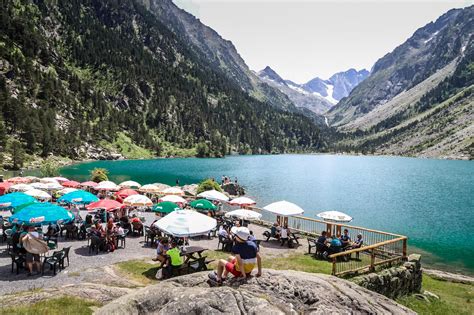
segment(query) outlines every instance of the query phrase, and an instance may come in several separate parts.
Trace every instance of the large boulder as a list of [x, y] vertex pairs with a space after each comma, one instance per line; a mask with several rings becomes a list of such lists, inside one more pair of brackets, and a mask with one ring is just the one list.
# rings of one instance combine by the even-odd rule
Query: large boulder
[[264, 270], [263, 276], [259, 278], [254, 277], [244, 282], [235, 279], [227, 281], [225, 285], [220, 287], [210, 287], [207, 283], [207, 272], [198, 273], [174, 278], [136, 291], [120, 298], [97, 310], [95, 314], [218, 314], [222, 313], [235, 314], [296, 314], [301, 313], [324, 314], [415, 314], [414, 312], [381, 295], [368, 290], [348, 281], [331, 276], [292, 271], [286, 271]]
[[234, 183], [229, 183], [221, 186], [223, 191], [228, 194], [232, 196], [240, 196], [245, 195], [245, 191], [243, 187]]

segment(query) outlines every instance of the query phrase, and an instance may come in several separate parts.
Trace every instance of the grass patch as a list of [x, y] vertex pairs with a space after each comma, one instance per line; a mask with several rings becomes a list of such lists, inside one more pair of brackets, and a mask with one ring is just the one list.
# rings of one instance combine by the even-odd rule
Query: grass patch
[[22, 305], [4, 308], [0, 308], [0, 314], [19, 315], [39, 315], [43, 314], [52, 315], [63, 315], [67, 314], [82, 315], [88, 315], [93, 313], [92, 307], [100, 306], [99, 302], [70, 297], [62, 297], [46, 300], [30, 305]]
[[70, 272], [69, 274], [68, 272], [68, 277], [80, 277], [81, 273], [80, 275], [80, 272]]
[[142, 260], [129, 260], [131, 261], [120, 262], [115, 265], [118, 268], [119, 272], [132, 279], [142, 284], [147, 285], [157, 282], [155, 276], [158, 269], [158, 264], [154, 264], [148, 263]]
[[402, 297], [396, 301], [404, 305], [420, 314], [437, 314], [441, 315], [450, 314], [473, 314], [472, 308], [474, 305], [474, 285], [455, 283], [433, 279], [431, 276], [423, 275], [423, 289], [431, 292], [439, 296], [441, 300], [436, 300], [429, 302], [417, 299], [415, 296]]
[[114, 150], [121, 154], [128, 159], [148, 159], [154, 157], [150, 150], [141, 147], [133, 143], [132, 139], [122, 132], [117, 132], [117, 138], [111, 143], [105, 141], [101, 141], [100, 144], [101, 146], [110, 150]]

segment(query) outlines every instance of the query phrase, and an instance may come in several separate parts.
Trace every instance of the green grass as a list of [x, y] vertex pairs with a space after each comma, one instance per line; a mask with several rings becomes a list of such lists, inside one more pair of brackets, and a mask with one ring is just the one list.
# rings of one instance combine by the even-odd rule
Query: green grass
[[103, 141], [99, 142], [101, 146], [110, 150], [114, 150], [122, 154], [125, 158], [130, 159], [145, 159], [152, 158], [153, 154], [147, 149], [141, 147], [133, 143], [132, 139], [122, 132], [118, 132], [117, 137], [114, 142], [110, 143]]
[[91, 307], [96, 307], [101, 305], [97, 302], [71, 297], [61, 297], [48, 300], [46, 300], [30, 305], [22, 305], [4, 308], [0, 308], [0, 314], [17, 315], [40, 315], [44, 314], [51, 315], [87, 315], [92, 314], [93, 311]]
[[[289, 256], [279, 257], [262, 257], [262, 269], [289, 270], [294, 270], [313, 273], [317, 273], [330, 274], [332, 266], [329, 262], [313, 258], [311, 255], [297, 254], [287, 255]], [[206, 254], [210, 259], [215, 259], [215, 262], [211, 263], [209, 266], [215, 267], [218, 259], [227, 259], [230, 254], [225, 252], [219, 251], [207, 251]]]
[[120, 262], [115, 265], [118, 269], [119, 272], [128, 277], [136, 281], [145, 285], [151, 284], [157, 281], [155, 277], [156, 273], [158, 269], [158, 264], [153, 264], [146, 262], [142, 260], [129, 260], [131, 261]]
[[[288, 269], [313, 273], [319, 273], [330, 274], [332, 265], [325, 261], [314, 259], [311, 255], [295, 254], [283, 257], [279, 257], [263, 258], [262, 267], [265, 269], [288, 270]], [[158, 282], [155, 278], [158, 264], [152, 264], [142, 260], [129, 260], [131, 261], [120, 262], [115, 265], [120, 273], [127, 277], [145, 285], [146, 285]], [[216, 268], [217, 262], [220, 259], [227, 259], [230, 254], [220, 251], [214, 251], [210, 250], [205, 252], [205, 255], [210, 259], [216, 260], [208, 265], [211, 268]]]
[[434, 279], [429, 276], [425, 275], [423, 277], [423, 289], [431, 292], [439, 296], [440, 300], [432, 300], [429, 302], [422, 300], [420, 300], [414, 296], [403, 297], [396, 301], [406, 306], [420, 314], [446, 315], [449, 314], [474, 314], [474, 286], [465, 284], [453, 283]]

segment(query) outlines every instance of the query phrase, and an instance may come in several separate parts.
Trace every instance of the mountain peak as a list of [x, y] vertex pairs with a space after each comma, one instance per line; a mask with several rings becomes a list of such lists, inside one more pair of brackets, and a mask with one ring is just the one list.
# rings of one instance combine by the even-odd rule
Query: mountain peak
[[269, 66], [266, 66], [264, 69], [258, 72], [258, 76], [262, 78], [265, 77], [270, 80], [275, 81], [282, 84], [286, 84], [284, 79], [274, 70]]

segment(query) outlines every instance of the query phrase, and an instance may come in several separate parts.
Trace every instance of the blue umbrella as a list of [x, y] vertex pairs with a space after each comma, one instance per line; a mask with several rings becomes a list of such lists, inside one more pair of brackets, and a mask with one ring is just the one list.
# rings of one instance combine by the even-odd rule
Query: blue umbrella
[[75, 204], [87, 204], [98, 201], [99, 200], [94, 194], [87, 192], [83, 190], [77, 190], [64, 195], [60, 198], [59, 197], [58, 202], [70, 203]]
[[33, 197], [21, 192], [15, 192], [0, 196], [0, 209], [9, 209], [17, 207], [27, 203], [36, 202], [36, 199]]
[[54, 204], [48, 203], [36, 203], [28, 206], [19, 211], [10, 217], [8, 221], [21, 224], [23, 223], [28, 224], [42, 224], [57, 223], [58, 221], [62, 221], [66, 223], [74, 220], [74, 215], [62, 207]]

